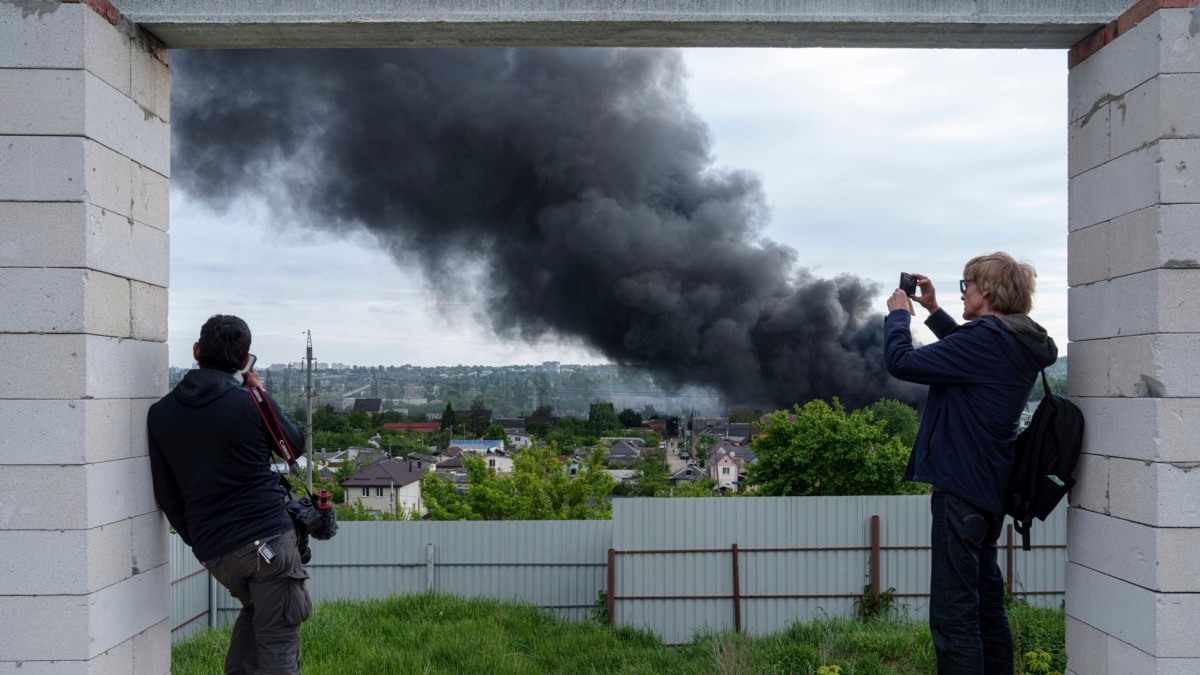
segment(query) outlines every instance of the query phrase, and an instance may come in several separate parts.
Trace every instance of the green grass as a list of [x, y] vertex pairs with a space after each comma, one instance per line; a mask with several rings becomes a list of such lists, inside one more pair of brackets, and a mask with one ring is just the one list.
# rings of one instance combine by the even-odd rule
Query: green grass
[[[750, 638], [727, 634], [700, 635], [687, 645], [670, 647], [648, 632], [627, 628], [612, 629], [591, 622], [569, 623], [535, 607], [499, 601], [427, 594], [352, 602], [341, 601], [319, 604], [302, 629], [303, 672], [317, 674], [499, 673], [508, 674], [579, 673], [671, 674], [815, 673], [821, 665], [839, 665], [845, 675], [933, 673], [935, 661], [931, 639], [926, 624], [900, 620], [863, 622], [843, 619], [797, 623], [774, 635]], [[1015, 605], [1010, 612], [1024, 652], [1039, 647], [1055, 655], [1057, 670], [1066, 664], [1063, 654], [1064, 612]], [[172, 672], [176, 675], [220, 673], [230, 633], [227, 628], [198, 633], [172, 647]]]

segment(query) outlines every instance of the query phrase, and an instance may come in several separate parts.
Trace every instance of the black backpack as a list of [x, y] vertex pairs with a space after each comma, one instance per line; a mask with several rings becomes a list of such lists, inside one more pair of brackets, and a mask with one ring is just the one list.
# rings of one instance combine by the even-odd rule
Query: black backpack
[[1073, 473], [1081, 451], [1084, 427], [1084, 419], [1080, 409], [1064, 397], [1051, 393], [1044, 370], [1041, 374], [1045, 395], [1035, 412], [1028, 427], [1019, 434], [1015, 443], [1014, 461], [1005, 495], [1004, 513], [1013, 518], [1015, 529], [1021, 534], [1023, 550], [1030, 550], [1029, 531], [1034, 519], [1045, 520], [1076, 482]]

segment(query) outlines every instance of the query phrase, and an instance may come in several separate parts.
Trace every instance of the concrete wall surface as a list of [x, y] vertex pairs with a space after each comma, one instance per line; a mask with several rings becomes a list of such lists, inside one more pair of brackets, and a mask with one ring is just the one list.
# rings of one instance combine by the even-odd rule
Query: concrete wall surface
[[147, 51], [147, 38], [127, 23], [120, 27], [84, 3], [0, 3], [0, 308], [0, 471], [6, 488], [0, 493], [0, 622], [0, 673], [166, 673], [170, 667], [168, 529], [152, 498], [145, 432], [146, 407], [165, 392], [167, 381], [166, 327], [168, 270], [167, 189], [169, 170], [168, 67]]
[[1069, 672], [1078, 673], [1200, 673], [1200, 644], [1193, 629], [1200, 617], [1200, 447], [1200, 304], [1200, 131], [1200, 8], [1192, 7], [1158, 9], [1072, 69], [1069, 78], [1069, 283], [1070, 391], [1087, 416], [1085, 446], [1068, 520], [1067, 613]]
[[489, 0], [438, 2], [431, 0], [346, 0], [335, 3], [313, 0], [264, 3], [254, 0], [113, 0], [124, 14], [173, 48], [294, 47], [573, 46], [769, 46], [792, 47], [837, 46], [882, 47], [1068, 48], [1115, 18], [1129, 6], [1131, 0], [1076, 0], [1072, 2], [1032, 2], [1015, 0], [651, 0], [630, 3], [624, 0], [516, 0], [502, 3]]

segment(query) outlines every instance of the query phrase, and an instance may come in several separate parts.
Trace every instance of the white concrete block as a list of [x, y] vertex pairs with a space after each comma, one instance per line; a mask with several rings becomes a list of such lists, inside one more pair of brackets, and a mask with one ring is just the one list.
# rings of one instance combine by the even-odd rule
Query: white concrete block
[[1068, 615], [1109, 635], [1152, 653], [1156, 644], [1155, 634], [1157, 613], [1155, 594], [1151, 591], [1093, 570], [1070, 559], [1066, 566], [1066, 587], [1065, 602]]
[[165, 288], [134, 281], [129, 283], [130, 297], [131, 337], [141, 340], [165, 342], [167, 338], [168, 296]]
[[1200, 500], [1195, 500], [1195, 495], [1200, 493], [1200, 468], [1194, 463], [1153, 463], [1113, 458], [1109, 462], [1110, 483], [1109, 500], [1111, 516], [1152, 526], [1181, 528], [1200, 527]]
[[1099, 223], [1160, 203], [1160, 150], [1157, 143], [1122, 156], [1090, 170], [1070, 178], [1068, 182], [1069, 217], [1069, 232]]
[[0, 659], [7, 661], [25, 661], [39, 663], [50, 661], [82, 661], [88, 658], [89, 620], [86, 596], [60, 595], [56, 596], [0, 596], [0, 623], [6, 627], [5, 641], [0, 644]]
[[1083, 675], [1107, 675], [1107, 644], [1110, 638], [1107, 634], [1071, 616], [1067, 616], [1065, 626], [1068, 667], [1074, 672]]
[[1084, 171], [1094, 168], [1108, 161], [1113, 157], [1111, 145], [1111, 125], [1112, 103], [1103, 103], [1080, 118], [1070, 123], [1068, 130], [1068, 177], [1073, 177]]
[[133, 43], [130, 37], [94, 11], [84, 13], [85, 55], [85, 66], [88, 71], [107, 83], [126, 96], [131, 96], [131, 61], [130, 54]]
[[89, 613], [91, 617], [89, 640], [89, 657], [94, 657], [144, 632], [170, 617], [170, 594], [167, 590], [170, 582], [169, 565], [162, 565], [142, 574], [135, 575], [89, 596]]
[[131, 50], [131, 91], [133, 100], [149, 113], [170, 124], [170, 73], [168, 66], [161, 62], [146, 50], [134, 45]]
[[0, 7], [0, 68], [82, 69], [85, 65], [84, 15], [94, 11], [82, 4], [45, 5], [33, 12], [27, 12], [25, 8], [13, 3], [2, 3]]
[[1074, 397], [1099, 397], [1108, 396], [1109, 358], [1111, 338], [1085, 341], [1071, 342], [1069, 348], [1071, 366], [1068, 373], [1068, 395]]
[[1085, 285], [1075, 286], [1069, 290], [1069, 336], [1071, 340], [1085, 340], [1119, 336], [1158, 333], [1200, 332], [1200, 270], [1186, 269], [1158, 269]]
[[1200, 39], [1195, 9], [1166, 9], [1157, 11], [1151, 18], [1156, 22], [1157, 45], [1160, 55], [1160, 70], [1164, 73], [1200, 73]]
[[1174, 203], [1193, 204], [1200, 203], [1200, 139], [1163, 139], [1157, 143], [1160, 154], [1159, 202]]
[[1200, 352], [1200, 334], [1158, 334], [1141, 336], [1110, 338], [1108, 350], [1108, 387], [1105, 393], [1095, 395], [1133, 397], [1176, 397], [1193, 398], [1200, 397], [1200, 359], [1195, 358]]
[[1151, 590], [1166, 593], [1195, 593], [1200, 591], [1200, 556], [1194, 555], [1200, 548], [1200, 528], [1154, 527], [1080, 509], [1071, 509], [1068, 513], [1068, 559], [1108, 575]]
[[119, 554], [131, 550], [131, 523], [127, 520], [107, 526], [86, 530], [23, 531], [13, 530], [0, 532], [0, 541], [8, 551], [35, 551], [37, 555], [8, 556], [0, 564], [5, 573], [0, 580], [0, 595], [84, 595], [112, 585], [132, 575], [128, 555]]
[[[118, 675], [118, 673], [107, 670], [95, 670], [100, 666], [93, 661], [71, 661], [59, 660], [57, 661], [0, 661], [0, 675], [99, 675]], [[0, 658], [4, 654], [0, 652]]]
[[132, 217], [132, 188], [133, 162], [127, 157], [97, 142], [89, 141], [85, 145], [86, 199], [90, 203], [126, 217]]
[[136, 221], [166, 232], [169, 228], [169, 181], [165, 176], [136, 163], [133, 168], [133, 217]]
[[87, 333], [128, 338], [130, 327], [129, 282], [125, 279], [95, 271], [66, 268], [0, 268], [0, 302], [8, 311], [0, 316], [0, 332], [19, 333]]
[[1200, 659], [1190, 658], [1157, 658], [1119, 640], [1111, 639], [1108, 653], [1109, 673], [1153, 673], [1157, 675], [1194, 675], [1200, 672]]
[[[1073, 286], [1090, 283], [1111, 278], [1110, 265], [1110, 240], [1113, 221], [1106, 221], [1076, 230], [1068, 233], [1068, 285]], [[1135, 212], [1142, 213], [1147, 210]]]
[[1115, 157], [1160, 138], [1195, 138], [1200, 136], [1200, 74], [1163, 74], [1149, 80], [1125, 95], [1123, 113], [1112, 118], [1112, 152]]
[[149, 407], [160, 399], [156, 398], [149, 399], [133, 399], [129, 400], [131, 407], [130, 429], [132, 436], [129, 448], [132, 456], [148, 456], [148, 442], [147, 419]]
[[1081, 455], [1075, 471], [1076, 484], [1068, 494], [1068, 503], [1073, 507], [1103, 514], [1109, 513], [1109, 498], [1110, 482], [1108, 466], [1110, 457], [1086, 452], [1091, 449], [1085, 446], [1085, 452]]
[[153, 285], [164, 287], [169, 286], [170, 240], [166, 232], [147, 225], [135, 223], [130, 227], [130, 246], [133, 265], [130, 277]]
[[161, 565], [169, 565], [170, 538], [169, 523], [160, 511], [155, 511], [130, 519], [132, 530], [132, 573], [141, 574]]
[[84, 135], [84, 88], [85, 70], [0, 69], [0, 135], [48, 136], [67, 135]]
[[[131, 399], [86, 399], [82, 400], [0, 400], [0, 464], [45, 464], [60, 465], [107, 461], [145, 454], [145, 407], [142, 400], [136, 400], [141, 416], [137, 426], [132, 426], [137, 414], [131, 415]], [[140, 454], [133, 450], [140, 447]]]
[[1200, 203], [1166, 205], [1159, 207], [1158, 253], [1162, 266], [1169, 268], [1192, 269], [1200, 268], [1200, 237], [1196, 237], [1196, 226], [1200, 221]]
[[[153, 494], [149, 457], [138, 457], [130, 459], [87, 465], [87, 527], [97, 527], [148, 514], [157, 513], [157, 506]], [[125, 564], [130, 566], [130, 559], [126, 558]]]
[[86, 135], [112, 150], [156, 171], [165, 174], [169, 172], [169, 127], [164, 121], [154, 116], [150, 116], [132, 99], [89, 73], [85, 78]]
[[36, 201], [41, 202], [86, 201], [88, 187], [85, 174], [86, 140], [76, 137], [35, 137], [10, 136], [0, 138], [0, 201]]
[[60, 202], [11, 202], [0, 202], [0, 266], [23, 267], [87, 267], [87, 243], [83, 226], [86, 216], [86, 207], [83, 203]]
[[86, 465], [76, 466], [8, 466], [4, 468], [8, 489], [0, 493], [0, 529], [19, 530], [88, 530], [88, 493]]
[[160, 675], [170, 670], [171, 662], [171, 623], [169, 619], [164, 619], [133, 638], [133, 668], [127, 672], [133, 675]]
[[1144, 461], [1161, 462], [1200, 462], [1200, 445], [1195, 440], [1200, 437], [1200, 399], [1188, 398], [1077, 398], [1073, 400], [1081, 409], [1085, 417], [1084, 449], [1086, 453]]
[[149, 398], [164, 395], [167, 385], [167, 345], [162, 343], [75, 334], [67, 335], [42, 335], [0, 334], [0, 371], [8, 376], [0, 379], [0, 399], [69, 399], [86, 397], [99, 398]]

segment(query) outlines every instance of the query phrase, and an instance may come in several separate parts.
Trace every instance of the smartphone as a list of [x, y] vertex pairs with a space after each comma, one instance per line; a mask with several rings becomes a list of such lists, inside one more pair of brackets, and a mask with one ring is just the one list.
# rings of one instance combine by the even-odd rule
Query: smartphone
[[256, 363], [257, 358], [252, 352], [249, 356], [249, 360], [246, 367], [240, 372], [246, 373], [253, 370]]
[[900, 277], [899, 288], [907, 294], [912, 295], [916, 293], [917, 287], [917, 282], [914, 276], [908, 273], [901, 273]]

